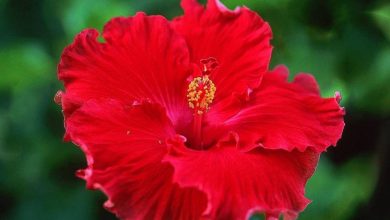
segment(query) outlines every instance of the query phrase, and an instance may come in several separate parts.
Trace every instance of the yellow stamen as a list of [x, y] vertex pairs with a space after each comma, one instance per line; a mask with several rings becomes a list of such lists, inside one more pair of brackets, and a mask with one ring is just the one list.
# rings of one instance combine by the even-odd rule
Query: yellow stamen
[[190, 108], [194, 109], [194, 113], [201, 115], [207, 111], [214, 98], [216, 90], [215, 84], [209, 79], [208, 75], [202, 75], [204, 76], [195, 77], [190, 83], [188, 87], [187, 94], [188, 103]]

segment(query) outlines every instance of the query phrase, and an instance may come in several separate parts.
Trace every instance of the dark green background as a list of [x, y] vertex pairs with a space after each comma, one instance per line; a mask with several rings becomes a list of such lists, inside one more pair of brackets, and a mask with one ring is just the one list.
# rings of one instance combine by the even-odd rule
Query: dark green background
[[[222, 1], [231, 8], [243, 4], [258, 12], [271, 24], [274, 35], [273, 43], [274, 49], [271, 68], [280, 63], [286, 64], [294, 74], [301, 71], [313, 73], [318, 80], [324, 96], [332, 96], [337, 89], [343, 96], [342, 104], [347, 110], [345, 134], [337, 148], [331, 148], [328, 153], [323, 154], [316, 173], [307, 185], [307, 197], [313, 200], [299, 219], [390, 219], [386, 205], [389, 194], [389, 180], [390, 90], [390, 4], [386, 1], [348, 0], [311, 1], [307, 0], [226, 0]], [[132, 15], [137, 11], [145, 11], [149, 14], [161, 14], [171, 18], [182, 13], [178, 0], [32, 0], [0, 0], [0, 219], [22, 220], [27, 219], [113, 219], [112, 215], [101, 208], [105, 198], [100, 191], [85, 191], [85, 183], [74, 176], [75, 170], [86, 166], [81, 150], [71, 144], [62, 142], [63, 124], [60, 108], [54, 104], [53, 97], [56, 91], [62, 88], [56, 77], [56, 67], [63, 48], [72, 42], [73, 37], [84, 28], [93, 27], [101, 30], [105, 22], [115, 16]]]

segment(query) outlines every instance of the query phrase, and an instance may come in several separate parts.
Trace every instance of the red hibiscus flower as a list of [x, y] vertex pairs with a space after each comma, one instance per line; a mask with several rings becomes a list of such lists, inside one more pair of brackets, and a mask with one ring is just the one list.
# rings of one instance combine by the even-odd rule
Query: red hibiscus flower
[[86, 180], [88, 189], [101, 189], [108, 197], [105, 207], [122, 219], [245, 219], [255, 212], [265, 213], [267, 219], [275, 219], [282, 214], [287, 219], [295, 219], [310, 201], [304, 197], [304, 186], [314, 171], [321, 153], [330, 145], [335, 145], [342, 133], [344, 111], [339, 105], [339, 94], [332, 98], [321, 98], [315, 79], [309, 74], [298, 74], [292, 82], [287, 82], [288, 70], [283, 65], [268, 71], [272, 48], [270, 44], [271, 32], [269, 25], [255, 13], [244, 7], [229, 11], [217, 0], [209, 0], [206, 6], [202, 6], [195, 0], [182, 0], [184, 15], [170, 22], [161, 16], [147, 16], [141, 12], [132, 17], [113, 18], [104, 28], [102, 35], [104, 42], [98, 41], [99, 33], [93, 29], [84, 30], [75, 39], [73, 43], [64, 50], [58, 69], [58, 76], [65, 86], [65, 92], [59, 92], [55, 98], [62, 105], [66, 129], [65, 140], [70, 140], [84, 150], [88, 165], [86, 169], [78, 171], [77, 175]]

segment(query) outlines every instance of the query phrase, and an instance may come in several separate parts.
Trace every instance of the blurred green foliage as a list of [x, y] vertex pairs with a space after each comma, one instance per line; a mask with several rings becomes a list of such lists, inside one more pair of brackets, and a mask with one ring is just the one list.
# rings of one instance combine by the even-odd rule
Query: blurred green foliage
[[[74, 36], [83, 29], [91, 27], [101, 30], [105, 22], [116, 16], [132, 15], [137, 11], [145, 11], [149, 14], [162, 14], [169, 18], [182, 14], [178, 0], [70, 0], [60, 1], [38, 0], [0, 0], [0, 187], [0, 219], [74, 219], [114, 219], [112, 215], [103, 210], [101, 206], [105, 198], [100, 192], [84, 190], [84, 182], [74, 176], [74, 171], [85, 166], [83, 154], [74, 145], [61, 142], [63, 132], [62, 117], [59, 107], [53, 103], [52, 98], [56, 91], [62, 87], [56, 78], [56, 67], [62, 50], [66, 45], [71, 43]], [[318, 80], [324, 96], [332, 96], [337, 89], [343, 96], [342, 105], [346, 106], [348, 113], [363, 112], [379, 117], [388, 117], [390, 113], [390, 4], [383, 0], [369, 1], [348, 0], [344, 1], [278, 0], [225, 0], [224, 3], [231, 8], [244, 4], [260, 13], [264, 19], [270, 23], [274, 33], [272, 67], [278, 64], [286, 64], [292, 73], [303, 72], [313, 73]], [[307, 186], [307, 197], [313, 201], [299, 219], [351, 219], [359, 206], [366, 202], [373, 191], [377, 174], [376, 159], [372, 154], [357, 157], [349, 158], [341, 164], [335, 164], [327, 158], [323, 157], [317, 171]]]

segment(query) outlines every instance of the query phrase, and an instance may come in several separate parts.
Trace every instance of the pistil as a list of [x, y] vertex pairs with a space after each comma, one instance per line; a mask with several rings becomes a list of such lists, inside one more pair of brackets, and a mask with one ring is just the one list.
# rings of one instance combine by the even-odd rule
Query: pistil
[[203, 115], [201, 114], [194, 114], [193, 123], [193, 133], [194, 137], [193, 142], [193, 146], [201, 150], [203, 150], [202, 135], [202, 125]]
[[187, 95], [188, 103], [190, 108], [194, 109], [193, 126], [193, 136], [194, 136], [192, 145], [196, 148], [203, 149], [202, 136], [202, 123], [204, 114], [209, 110], [210, 103], [212, 104], [216, 91], [216, 87], [212, 80], [209, 77], [210, 73], [216, 68], [218, 64], [215, 58], [210, 58], [206, 59], [202, 59], [201, 62], [202, 65], [201, 70], [201, 75], [195, 76], [188, 86]]

